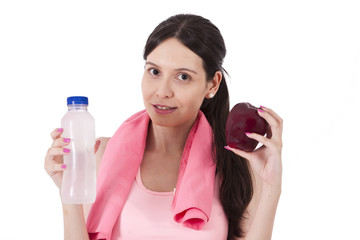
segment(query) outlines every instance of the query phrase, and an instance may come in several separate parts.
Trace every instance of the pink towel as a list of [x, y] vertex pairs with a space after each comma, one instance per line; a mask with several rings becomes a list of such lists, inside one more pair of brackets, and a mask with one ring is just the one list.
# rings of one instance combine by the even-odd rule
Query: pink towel
[[[122, 124], [108, 142], [99, 170], [97, 182], [97, 197], [90, 211], [87, 221], [87, 229], [91, 240], [96, 239], [103, 239], [110, 240], [114, 225], [121, 212], [130, 190], [134, 181], [144, 153], [148, 129], [150, 118], [146, 111], [144, 110], [133, 115]], [[174, 220], [188, 227], [198, 230], [202, 228], [209, 219], [211, 210], [215, 179], [215, 172], [216, 166], [214, 163], [211, 152], [212, 134], [212, 129], [203, 113], [199, 111], [198, 117], [189, 134], [183, 153], [180, 165], [178, 179], [172, 207], [174, 214]]]

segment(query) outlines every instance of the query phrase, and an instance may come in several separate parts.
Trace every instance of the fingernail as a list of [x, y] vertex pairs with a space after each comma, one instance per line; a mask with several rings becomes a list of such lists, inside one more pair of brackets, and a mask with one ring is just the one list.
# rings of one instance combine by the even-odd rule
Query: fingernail
[[67, 143], [70, 142], [70, 138], [64, 138], [63, 141]]
[[62, 132], [63, 130], [63, 128], [58, 128], [57, 130], [58, 132]]
[[260, 108], [267, 108], [265, 107], [261, 105], [260, 104]]
[[65, 169], [66, 168], [66, 164], [62, 164], [64, 165], [61, 165], [61, 168]]
[[224, 148], [231, 151], [231, 150], [228, 146], [224, 146]]
[[265, 111], [259, 108], [258, 110], [259, 112], [263, 112]]
[[66, 153], [69, 153], [70, 151], [70, 149], [64, 148], [63, 147], [63, 151]]
[[246, 135], [252, 134], [249, 132], [245, 132]]

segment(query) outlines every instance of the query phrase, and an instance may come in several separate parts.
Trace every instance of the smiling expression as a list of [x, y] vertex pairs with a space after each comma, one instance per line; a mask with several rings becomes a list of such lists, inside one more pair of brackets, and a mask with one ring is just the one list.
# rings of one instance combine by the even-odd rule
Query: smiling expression
[[197, 55], [175, 38], [170, 38], [158, 45], [148, 56], [146, 60], [144, 73], [142, 81], [142, 90], [144, 105], [150, 117], [156, 125], [172, 127], [185, 125], [190, 126], [195, 120], [201, 105], [206, 95], [210, 92], [211, 82], [206, 82], [206, 73], [203, 67], [203, 60]]

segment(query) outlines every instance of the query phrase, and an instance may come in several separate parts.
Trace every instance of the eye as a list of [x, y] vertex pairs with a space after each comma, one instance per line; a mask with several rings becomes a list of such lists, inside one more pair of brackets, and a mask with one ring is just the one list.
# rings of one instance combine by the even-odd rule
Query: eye
[[159, 72], [157, 69], [152, 68], [150, 69], [149, 70], [150, 74], [156, 76], [160, 73]]
[[180, 81], [185, 81], [190, 79], [190, 76], [186, 74], [180, 74], [178, 77], [178, 79], [182, 80]]

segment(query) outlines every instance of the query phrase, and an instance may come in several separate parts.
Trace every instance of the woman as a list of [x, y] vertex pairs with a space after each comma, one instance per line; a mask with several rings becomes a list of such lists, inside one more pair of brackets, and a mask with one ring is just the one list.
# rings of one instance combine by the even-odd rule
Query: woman
[[[261, 107], [258, 112], [269, 124], [271, 129], [266, 137], [253, 133], [247, 133], [248, 137], [258, 140], [264, 145], [253, 152], [245, 152], [226, 146], [225, 125], [229, 110], [229, 96], [222, 66], [226, 51], [224, 42], [219, 30], [209, 21], [199, 16], [186, 14], [173, 16], [158, 25], [149, 37], [144, 50], [145, 69], [142, 81], [142, 89], [145, 111], [136, 114], [123, 124], [111, 139], [99, 138], [95, 146], [98, 166], [98, 186], [97, 199], [93, 206], [63, 205], [65, 239], [218, 239], [270, 239], [276, 210], [281, 191], [282, 166], [281, 161], [282, 139], [282, 120], [271, 108]], [[120, 194], [124, 201], [117, 211], [109, 211], [118, 218], [107, 225], [111, 227], [111, 232], [101, 231], [99, 226], [108, 221], [104, 208], [110, 203], [105, 195], [112, 191], [106, 187], [106, 180], [115, 183], [122, 181], [104, 176], [116, 168], [118, 162], [111, 162], [111, 152], [124, 146], [114, 139], [131, 137], [132, 133], [122, 137], [121, 133], [134, 130], [134, 136], [145, 139], [143, 149], [139, 155], [138, 167], [133, 167], [132, 183], [127, 186], [119, 185], [120, 189], [128, 187], [128, 192]], [[60, 189], [63, 172], [67, 168], [62, 163], [62, 156], [66, 154], [63, 150], [70, 141], [61, 137], [62, 129], [55, 129], [51, 134], [54, 141], [45, 158], [45, 169]], [[135, 156], [137, 151], [130, 147], [118, 154]], [[189, 202], [189, 207], [176, 210], [184, 202]], [[138, 126], [138, 122], [131, 124], [141, 118], [143, 130]], [[131, 165], [125, 162], [119, 171]], [[204, 160], [211, 158], [213, 167]], [[192, 196], [203, 200], [197, 201]], [[209, 127], [211, 134], [207, 137]], [[123, 174], [116, 175], [120, 179]], [[200, 198], [204, 195], [212, 197]]]

